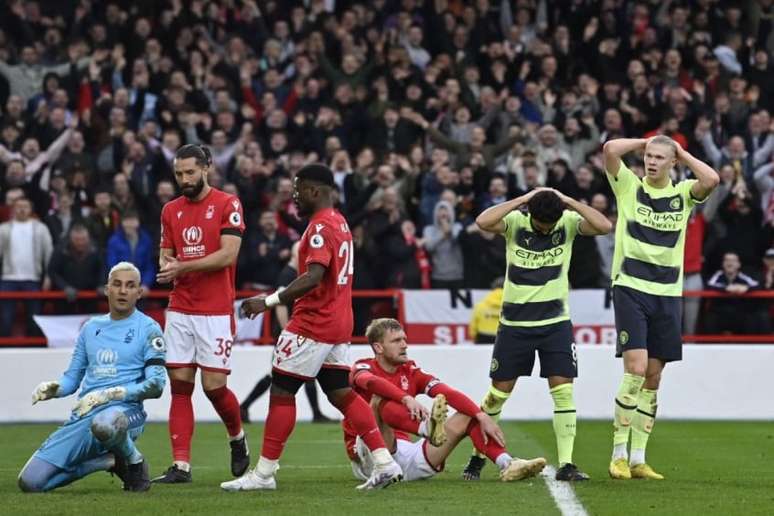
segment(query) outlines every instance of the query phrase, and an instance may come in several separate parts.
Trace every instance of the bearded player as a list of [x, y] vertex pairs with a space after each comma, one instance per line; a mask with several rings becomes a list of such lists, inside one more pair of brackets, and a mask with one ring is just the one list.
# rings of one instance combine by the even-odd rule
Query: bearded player
[[235, 326], [233, 307], [235, 296], [235, 267], [244, 228], [241, 203], [238, 198], [214, 188], [207, 183], [207, 175], [212, 165], [212, 155], [205, 146], [185, 145], [176, 152], [174, 163], [175, 177], [183, 195], [165, 204], [161, 216], [160, 271], [156, 279], [161, 283], [174, 282], [166, 317], [165, 340], [168, 344], [167, 365], [172, 397], [169, 416], [169, 430], [173, 454], [173, 465], [153, 482], [172, 484], [191, 482], [191, 442], [194, 426], [192, 396], [197, 368], [201, 370], [201, 382], [205, 394], [226, 426], [231, 452], [231, 471], [234, 476], [241, 476], [249, 466], [249, 452], [241, 423], [239, 402], [227, 385]]
[[354, 431], [371, 451], [375, 465], [371, 476], [358, 489], [371, 489], [385, 487], [402, 479], [402, 471], [387, 449], [369, 405], [350, 388], [348, 351], [353, 327], [352, 296], [353, 265], [354, 261], [352, 237], [344, 217], [333, 208], [334, 177], [330, 169], [320, 163], [302, 167], [294, 179], [294, 200], [302, 217], [309, 217], [309, 223], [300, 241], [299, 252], [298, 277], [283, 290], [246, 300], [241, 307], [246, 316], [252, 317], [273, 306], [295, 302], [290, 321], [279, 337], [274, 350], [269, 410], [265, 426], [261, 456], [255, 468], [236, 480], [222, 483], [221, 487], [228, 491], [276, 489], [275, 473], [279, 467], [279, 459], [296, 422], [295, 394], [306, 381], [316, 378], [329, 400], [351, 423]]
[[[513, 481], [533, 476], [541, 472], [546, 463], [544, 457], [528, 460], [514, 458], [506, 451], [503, 433], [494, 421], [470, 398], [422, 370], [407, 355], [406, 333], [396, 319], [375, 319], [366, 330], [366, 335], [375, 354], [374, 358], [360, 360], [355, 363], [351, 375], [352, 386], [364, 399], [370, 400], [380, 422], [383, 435], [394, 457], [403, 470], [405, 481], [426, 479], [443, 470], [445, 461], [465, 436], [469, 436], [477, 449], [499, 467], [501, 481]], [[347, 452], [353, 464], [353, 471], [358, 478], [370, 474], [370, 456], [350, 429], [349, 421], [343, 423]], [[414, 398], [420, 393], [435, 399], [430, 413]], [[447, 403], [458, 412], [446, 419]], [[408, 434], [422, 436], [420, 440], [412, 442]]]

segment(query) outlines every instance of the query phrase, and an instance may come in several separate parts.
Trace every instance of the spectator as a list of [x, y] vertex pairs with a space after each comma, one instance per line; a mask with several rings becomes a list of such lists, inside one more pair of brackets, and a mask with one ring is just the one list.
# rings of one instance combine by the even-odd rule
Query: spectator
[[120, 228], [108, 239], [104, 277], [107, 277], [107, 273], [113, 266], [120, 262], [125, 261], [132, 263], [139, 269], [141, 276], [141, 284], [147, 291], [154, 285], [156, 272], [155, 246], [148, 232], [140, 226], [139, 214], [132, 211], [128, 211], [121, 217]]
[[[736, 297], [728, 298], [713, 298], [707, 314], [705, 328], [710, 333], [732, 333], [741, 334], [766, 333], [770, 331], [767, 311], [763, 310], [759, 300]], [[723, 257], [722, 269], [714, 273], [707, 283], [708, 289], [739, 296], [761, 288], [760, 282], [741, 271], [741, 263], [739, 255], [734, 252], [726, 252]]]
[[247, 280], [253, 288], [277, 288], [277, 282], [280, 272], [285, 266], [291, 255], [292, 241], [286, 236], [278, 233], [277, 214], [272, 211], [264, 211], [260, 216], [259, 229], [249, 232], [244, 246], [245, 254], [243, 273], [243, 281]]
[[429, 253], [432, 265], [431, 282], [432, 288], [445, 288], [452, 289], [463, 288], [463, 266], [462, 251], [458, 238], [463, 226], [454, 220], [454, 209], [448, 202], [440, 201], [435, 206], [433, 217], [433, 224], [425, 227], [422, 238], [425, 250]]
[[104, 251], [107, 245], [107, 241], [118, 227], [120, 220], [120, 213], [112, 206], [111, 192], [106, 189], [100, 189], [95, 193], [94, 200], [94, 208], [85, 221], [85, 225], [89, 230], [92, 241], [97, 249]]
[[[689, 291], [698, 291], [703, 290], [704, 286], [701, 273], [704, 259], [702, 252], [706, 225], [706, 221], [700, 205], [692, 211], [686, 230], [684, 258], [684, 278], [683, 289]], [[683, 297], [683, 335], [695, 335], [698, 321], [701, 302], [701, 297]]]
[[[53, 248], [50, 233], [44, 224], [32, 217], [32, 206], [30, 201], [22, 196], [14, 200], [12, 221], [0, 223], [0, 254], [2, 258], [2, 280], [0, 280], [0, 290], [33, 292], [50, 289], [50, 281], [46, 275]], [[9, 336], [13, 325], [17, 301], [13, 300], [0, 301], [0, 335]], [[40, 300], [27, 300], [25, 303], [27, 335], [36, 334], [36, 326], [32, 317], [40, 312], [41, 304]]]
[[73, 195], [69, 192], [64, 192], [57, 197], [57, 204], [56, 211], [46, 216], [44, 221], [50, 232], [52, 239], [53, 245], [57, 246], [60, 242], [69, 232], [70, 228], [74, 223], [81, 222], [80, 213], [75, 210]]
[[104, 285], [104, 261], [101, 254], [93, 245], [87, 228], [80, 224], [76, 224], [71, 227], [67, 240], [62, 242], [58, 248], [54, 250], [48, 269], [53, 288], [64, 291], [67, 299], [67, 304], [59, 304], [58, 311], [65, 313], [93, 312], [96, 308], [96, 303], [92, 301], [75, 302], [79, 291], [93, 291]]

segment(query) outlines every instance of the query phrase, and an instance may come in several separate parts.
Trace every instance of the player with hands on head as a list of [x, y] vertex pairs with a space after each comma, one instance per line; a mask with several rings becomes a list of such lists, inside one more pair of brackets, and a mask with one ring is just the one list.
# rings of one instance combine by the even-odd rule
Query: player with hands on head
[[295, 425], [296, 417], [295, 395], [304, 382], [316, 378], [329, 400], [352, 424], [355, 433], [360, 436], [373, 455], [375, 464], [371, 476], [357, 489], [371, 489], [387, 487], [402, 478], [402, 471], [387, 449], [371, 409], [366, 402], [351, 389], [349, 382], [349, 345], [353, 328], [352, 287], [354, 268], [354, 247], [351, 233], [345, 219], [333, 206], [334, 175], [326, 165], [310, 164], [300, 169], [294, 179], [293, 198], [300, 216], [309, 218], [309, 223], [300, 240], [298, 275], [284, 290], [246, 300], [242, 304], [244, 314], [251, 317], [280, 304], [294, 303], [290, 321], [280, 335], [274, 350], [271, 392], [261, 455], [255, 468], [236, 480], [222, 483], [221, 487], [228, 491], [276, 489], [275, 476], [284, 447]]
[[[568, 274], [573, 242], [577, 235], [591, 236], [609, 233], [612, 223], [600, 212], [553, 189], [537, 188], [522, 196], [490, 207], [477, 217], [476, 222], [481, 230], [505, 235], [507, 268], [503, 296], [503, 304], [490, 367], [491, 386], [482, 403], [481, 408], [496, 420], [514, 388], [518, 377], [532, 375], [536, 351], [540, 357], [540, 375], [547, 379], [554, 406], [553, 426], [557, 444], [558, 460], [557, 480], [580, 481], [590, 478], [572, 462], [576, 425], [576, 414], [572, 384], [577, 374], [577, 356], [568, 304], [569, 287]], [[472, 456], [462, 475], [467, 480], [478, 480], [485, 459], [479, 454]], [[526, 206], [527, 214], [519, 210]]]
[[106, 289], [110, 313], [90, 319], [81, 329], [69, 366], [59, 380], [42, 382], [33, 390], [32, 403], [69, 396], [81, 387], [80, 396], [69, 419], [48, 438], [26, 463], [18, 478], [19, 487], [26, 492], [48, 491], [68, 484], [96, 471], [110, 471], [122, 479], [124, 491], [147, 491], [150, 487], [147, 462], [134, 443], [142, 432], [146, 416], [143, 407], [143, 400], [161, 397], [165, 384], [165, 344], [159, 324], [135, 308], [142, 293], [140, 272], [132, 263], [120, 262], [110, 270]]
[[[665, 478], [645, 462], [645, 449], [655, 421], [657, 405], [657, 392], [666, 362], [682, 360], [682, 320], [683, 265], [686, 228], [693, 208], [706, 199], [719, 182], [719, 176], [711, 167], [696, 158], [667, 136], [659, 135], [648, 139], [616, 139], [608, 141], [603, 148], [606, 175], [617, 200], [618, 214], [612, 270], [613, 298], [617, 333], [616, 356], [623, 357], [624, 375], [615, 397], [613, 451], [609, 469], [610, 476], [615, 479], [642, 478], [660, 480]], [[622, 156], [635, 151], [644, 151], [645, 178], [639, 179], [622, 160]], [[696, 177], [674, 184], [670, 175], [677, 163], [687, 166]], [[626, 449], [631, 433], [631, 457]]]
[[[365, 332], [375, 357], [359, 360], [353, 366], [351, 380], [353, 387], [364, 399], [369, 400], [389, 449], [404, 472], [404, 480], [409, 481], [429, 478], [444, 469], [445, 461], [465, 436], [469, 436], [476, 448], [499, 467], [501, 481], [514, 481], [537, 475], [547, 463], [543, 457], [528, 460], [512, 457], [505, 448], [505, 437], [498, 425], [466, 395], [454, 389], [423, 370], [408, 358], [405, 332], [396, 319], [384, 318], [373, 320]], [[345, 419], [343, 423], [346, 449], [352, 465], [353, 472], [357, 478], [367, 478], [371, 472], [372, 462], [370, 453], [353, 431], [349, 421]], [[415, 398], [420, 393], [433, 398], [433, 405], [429, 412]], [[447, 419], [447, 405], [458, 411]], [[409, 434], [421, 436], [420, 440], [412, 442]]]

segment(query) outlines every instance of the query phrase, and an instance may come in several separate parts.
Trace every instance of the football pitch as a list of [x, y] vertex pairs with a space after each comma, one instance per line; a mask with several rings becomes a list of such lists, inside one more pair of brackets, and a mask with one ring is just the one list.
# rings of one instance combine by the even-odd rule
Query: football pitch
[[[197, 424], [193, 446], [193, 484], [170, 486], [155, 485], [148, 493], [122, 493], [119, 480], [106, 473], [96, 473], [72, 485], [44, 494], [22, 494], [16, 484], [16, 475], [30, 455], [55, 426], [42, 424], [0, 425], [0, 501], [0, 514], [102, 515], [175, 514], [289, 514], [386, 515], [561, 514], [542, 477], [508, 484], [498, 481], [493, 464], [487, 464], [480, 482], [463, 482], [459, 475], [472, 447], [466, 439], [447, 463], [446, 471], [429, 481], [397, 484], [385, 490], [363, 493], [357, 491], [343, 447], [339, 424], [298, 424], [287, 447], [277, 476], [278, 488], [275, 492], [226, 493], [220, 490], [219, 482], [230, 479], [228, 450], [222, 424]], [[611, 423], [600, 421], [579, 421], [575, 452], [576, 463], [593, 478], [586, 483], [573, 485], [578, 500], [589, 515], [698, 514], [749, 515], [774, 513], [774, 492], [771, 469], [774, 458], [774, 422], [693, 422], [657, 421], [648, 451], [648, 462], [668, 478], [664, 481], [612, 481], [607, 474], [611, 437]], [[551, 462], [555, 462], [555, 448], [551, 422], [503, 422], [510, 452], [525, 457], [543, 455]], [[171, 463], [166, 425], [149, 424], [138, 445], [150, 462], [152, 475], [159, 474]], [[260, 450], [262, 425], [252, 424], [246, 427], [254, 461]]]

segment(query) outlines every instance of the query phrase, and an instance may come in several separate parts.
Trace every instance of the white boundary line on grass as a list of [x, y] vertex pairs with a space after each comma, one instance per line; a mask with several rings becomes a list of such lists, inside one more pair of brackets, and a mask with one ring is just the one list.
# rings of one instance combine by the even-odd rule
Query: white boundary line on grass
[[556, 469], [549, 465], [545, 467], [542, 475], [549, 491], [561, 513], [564, 516], [588, 516], [587, 512], [575, 494], [570, 482], [558, 481], [555, 479]]

